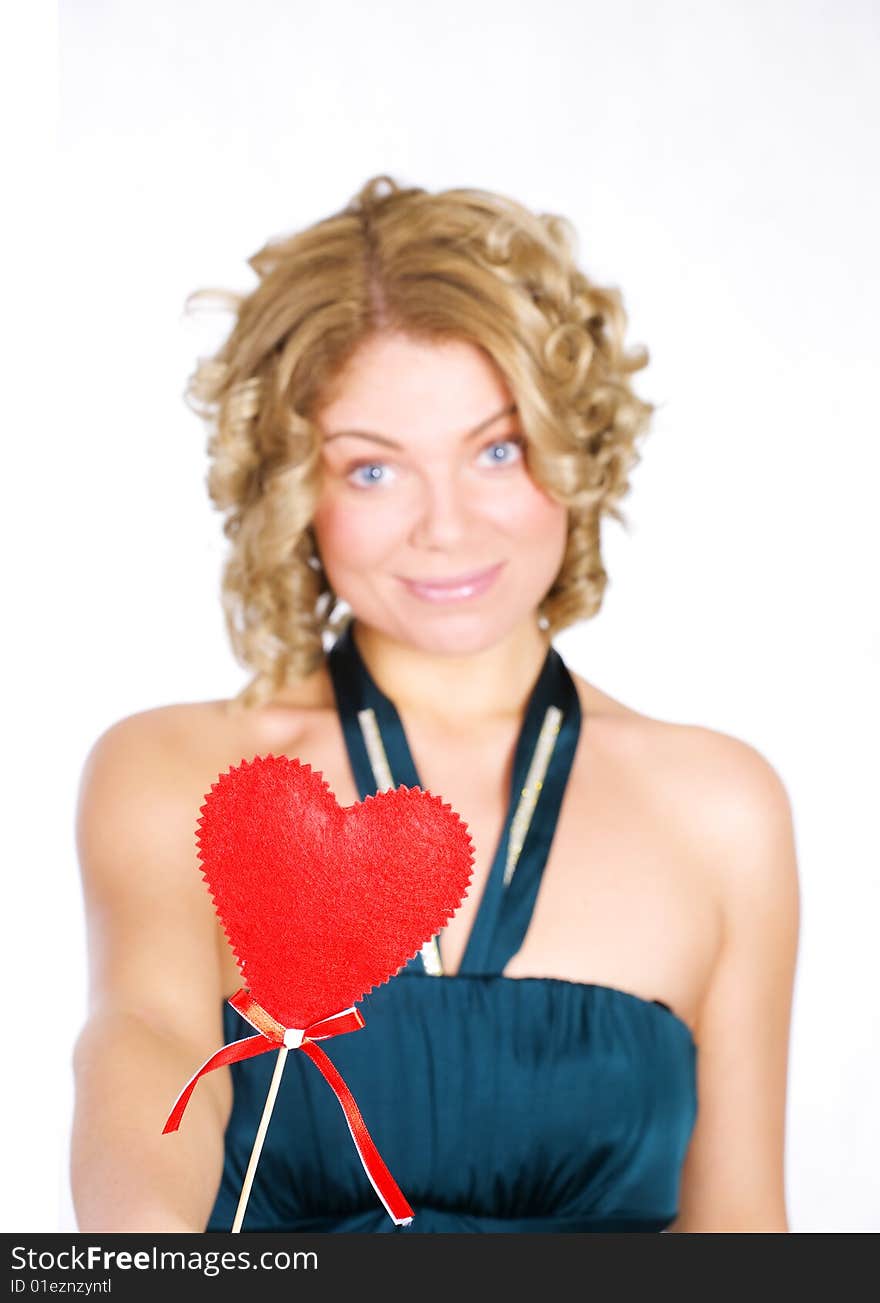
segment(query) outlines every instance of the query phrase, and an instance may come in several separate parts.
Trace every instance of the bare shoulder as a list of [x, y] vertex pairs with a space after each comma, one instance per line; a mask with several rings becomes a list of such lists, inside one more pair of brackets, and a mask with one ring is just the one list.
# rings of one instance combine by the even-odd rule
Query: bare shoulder
[[713, 871], [720, 898], [728, 907], [736, 897], [774, 888], [789, 895], [796, 889], [792, 803], [778, 770], [755, 746], [737, 736], [701, 725], [664, 720], [636, 711], [573, 674], [583, 709], [603, 753], [626, 767], [647, 795], [690, 842], [700, 863]]
[[204, 777], [205, 764], [225, 767], [273, 745], [288, 745], [298, 739], [314, 713], [307, 694], [302, 694], [302, 700], [245, 709], [233, 699], [215, 699], [172, 703], [149, 708], [124, 717], [109, 726], [98, 739], [93, 749], [112, 747], [121, 750], [129, 747], [131, 756], [138, 755], [140, 764], [164, 767], [170, 763], [178, 775], [187, 771]]
[[259, 717], [259, 712], [248, 713], [236, 708], [233, 700], [215, 699], [164, 704], [142, 710], [123, 717], [108, 726], [96, 741], [102, 745], [138, 741], [161, 750], [169, 747], [183, 761], [202, 737], [210, 740], [227, 736], [241, 730]]
[[262, 706], [245, 708], [236, 698], [221, 698], [163, 704], [127, 715], [108, 726], [94, 743], [84, 765], [84, 781], [98, 768], [103, 774], [135, 773], [147, 790], [176, 793], [189, 810], [202, 797], [219, 773], [259, 754], [293, 752], [326, 734], [334, 708], [333, 690], [324, 668], [286, 689], [275, 701]]
[[194, 719], [193, 713], [165, 707], [136, 713], [108, 725], [93, 742], [82, 764], [76, 808], [76, 841], [88, 932], [90, 1015], [137, 1017], [163, 1036], [175, 1035], [194, 1052], [208, 1051], [222, 1031], [220, 1017], [222, 990], [214, 911], [197, 870], [194, 836], [195, 821], [204, 790], [181, 743], [181, 722]]
[[186, 772], [189, 740], [202, 734], [210, 712], [200, 704], [163, 706], [136, 712], [112, 722], [93, 741], [85, 757], [80, 778], [80, 801], [88, 797], [88, 805], [98, 804], [104, 794], [115, 795], [132, 784], [138, 784], [147, 800], [159, 782], [165, 792], [174, 792]]

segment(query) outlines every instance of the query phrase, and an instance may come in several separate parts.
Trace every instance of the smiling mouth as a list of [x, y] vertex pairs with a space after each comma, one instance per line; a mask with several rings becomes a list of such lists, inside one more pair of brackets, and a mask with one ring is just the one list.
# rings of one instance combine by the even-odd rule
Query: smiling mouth
[[418, 580], [397, 576], [410, 593], [423, 599], [437, 601], [455, 601], [478, 596], [490, 587], [506, 563], [502, 562], [491, 567], [454, 577], [434, 580]]

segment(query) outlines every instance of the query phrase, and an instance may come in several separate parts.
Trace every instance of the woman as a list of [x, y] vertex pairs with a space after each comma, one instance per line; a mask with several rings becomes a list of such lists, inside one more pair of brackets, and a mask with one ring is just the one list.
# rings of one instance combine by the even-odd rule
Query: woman
[[[94, 744], [83, 773], [77, 830], [90, 935], [91, 1006], [75, 1052], [77, 1099], [72, 1156], [73, 1191], [81, 1230], [229, 1230], [275, 1057], [267, 1054], [205, 1076], [177, 1134], [159, 1134], [180, 1087], [217, 1046], [252, 1031], [225, 1001], [242, 979], [194, 862], [194, 816], [216, 774], [258, 754], [294, 755], [321, 771], [343, 806], [390, 785], [418, 784], [445, 799], [469, 825], [476, 853], [469, 893], [439, 938], [363, 1002], [366, 1030], [329, 1046], [391, 1171], [415, 1210], [413, 1231], [787, 1231], [783, 1168], [788, 1036], [798, 928], [798, 883], [789, 800], [776, 772], [751, 746], [726, 734], [645, 717], [569, 670], [550, 642], [554, 632], [597, 613], [605, 585], [599, 521], [617, 510], [652, 410], [629, 380], [647, 359], [624, 352], [625, 314], [617, 291], [596, 287], [575, 265], [569, 224], [478, 190], [426, 193], [378, 176], [341, 212], [251, 258], [260, 284], [235, 302], [235, 326], [217, 356], [200, 362], [190, 393], [212, 424], [209, 488], [231, 542], [223, 595], [234, 650], [255, 673], [238, 699], [158, 707], [117, 722]], [[290, 1056], [242, 1229], [376, 1231], [395, 1229], [367, 1181], [332, 1093], [303, 1055]]]

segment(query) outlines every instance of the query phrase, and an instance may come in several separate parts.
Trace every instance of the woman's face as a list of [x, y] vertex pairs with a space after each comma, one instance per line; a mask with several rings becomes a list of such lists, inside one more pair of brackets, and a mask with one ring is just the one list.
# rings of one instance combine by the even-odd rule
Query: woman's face
[[[472, 653], [494, 644], [525, 620], [534, 620], [537, 607], [560, 571], [567, 539], [567, 508], [548, 496], [528, 473], [521, 428], [510, 391], [492, 360], [483, 350], [465, 341], [422, 342], [394, 332], [370, 336], [337, 379], [331, 396], [314, 414], [323, 436], [323, 484], [313, 524], [322, 563], [335, 593], [346, 601], [358, 619], [397, 640], [429, 651]], [[483, 582], [472, 583], [474, 574], [492, 572]]]

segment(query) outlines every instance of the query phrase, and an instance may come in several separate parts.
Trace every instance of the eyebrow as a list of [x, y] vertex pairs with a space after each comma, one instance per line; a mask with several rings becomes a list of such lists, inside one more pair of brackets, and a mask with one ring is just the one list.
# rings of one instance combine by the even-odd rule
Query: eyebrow
[[[377, 433], [354, 429], [333, 432], [324, 436], [324, 443], [342, 437], [356, 437], [374, 441], [402, 451], [404, 446], [386, 436]], [[517, 405], [513, 403], [482, 422], [467, 433], [464, 438], [469, 440], [503, 417], [516, 413]]]

